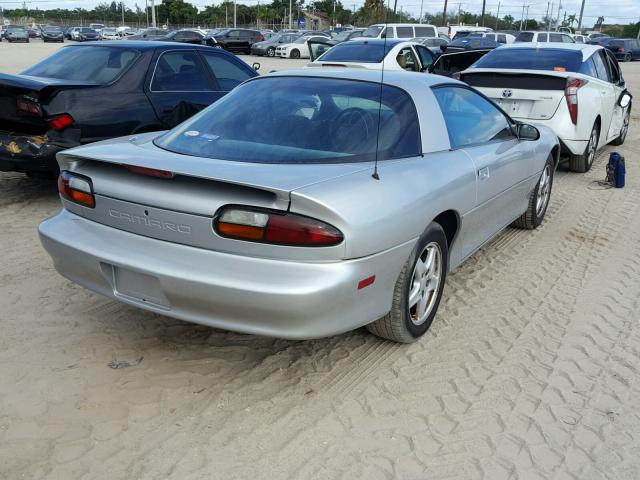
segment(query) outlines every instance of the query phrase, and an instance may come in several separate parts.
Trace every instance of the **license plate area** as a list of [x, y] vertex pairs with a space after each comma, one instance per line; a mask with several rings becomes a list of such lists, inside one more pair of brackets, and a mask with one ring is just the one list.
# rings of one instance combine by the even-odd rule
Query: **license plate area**
[[112, 282], [114, 293], [117, 297], [167, 310], [170, 309], [169, 302], [163, 292], [158, 278], [154, 276], [128, 269], [112, 265], [109, 265], [112, 273]]

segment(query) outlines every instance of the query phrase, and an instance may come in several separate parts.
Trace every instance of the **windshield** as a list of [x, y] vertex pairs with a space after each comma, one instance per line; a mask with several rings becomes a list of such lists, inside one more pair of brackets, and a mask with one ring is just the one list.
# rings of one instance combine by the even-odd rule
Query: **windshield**
[[94, 30], [90, 28], [83, 28], [79, 30], [82, 32], [80, 33], [96, 33], [95, 30]]
[[375, 25], [369, 27], [363, 32], [362, 37], [377, 38], [384, 27], [382, 26]]
[[333, 37], [336, 41], [342, 41], [346, 40], [349, 36], [351, 32], [349, 31], [343, 31]]
[[7, 31], [12, 32], [23, 32], [27, 30], [23, 27], [11, 27], [7, 29]]
[[534, 33], [530, 32], [521, 32], [515, 37], [517, 38], [513, 41], [516, 42], [532, 42], [534, 37]]
[[381, 63], [388, 52], [392, 49], [394, 45], [387, 45], [380, 43], [371, 44], [363, 42], [349, 41], [337, 45], [329, 50], [318, 59], [319, 61], [336, 62], [378, 63]]
[[327, 78], [297, 77], [272, 77], [251, 81], [240, 86], [206, 109], [156, 140], [156, 146], [176, 153], [216, 159], [256, 163], [349, 163], [375, 160], [377, 148], [381, 159], [398, 158], [420, 154], [421, 146], [417, 114], [411, 98], [401, 89], [377, 83]]
[[45, 27], [43, 30], [44, 32], [49, 33], [57, 33], [62, 31], [63, 30], [59, 27]]
[[506, 48], [502, 47], [494, 50], [486, 55], [473, 65], [472, 68], [490, 68], [513, 69], [536, 70], [566, 71], [577, 72], [582, 64], [582, 52], [570, 50], [552, 49], [520, 48]]
[[25, 70], [21, 73], [25, 75], [66, 80], [86, 81], [102, 85], [109, 83], [125, 70], [136, 60], [139, 55], [137, 51], [123, 48], [95, 46], [69, 46], [61, 49], [44, 60]]

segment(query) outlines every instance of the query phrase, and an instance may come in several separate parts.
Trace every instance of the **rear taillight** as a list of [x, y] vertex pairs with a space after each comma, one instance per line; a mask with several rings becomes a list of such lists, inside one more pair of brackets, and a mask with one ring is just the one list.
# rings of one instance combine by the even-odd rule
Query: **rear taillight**
[[586, 80], [575, 78], [568, 78], [567, 81], [565, 91], [565, 97], [569, 111], [572, 123], [576, 126], [578, 119], [578, 91], [580, 88], [588, 83]]
[[87, 177], [66, 171], [62, 171], [58, 178], [58, 189], [61, 196], [66, 199], [86, 207], [93, 208], [95, 207], [95, 198], [93, 192], [91, 180]]
[[61, 131], [70, 126], [74, 124], [74, 118], [70, 115], [65, 113], [54, 117], [49, 120], [49, 125], [53, 130]]
[[214, 229], [220, 236], [234, 239], [289, 246], [323, 247], [336, 245], [342, 242], [344, 236], [338, 229], [322, 221], [303, 216], [290, 213], [269, 211], [247, 207], [226, 207], [216, 215], [214, 222]]
[[265, 39], [263, 35], [261, 35], [263, 34], [259, 35], [258, 40], [259, 41], [264, 41]]
[[23, 97], [17, 98], [17, 106], [18, 110], [38, 116], [42, 115], [41, 109], [39, 104], [31, 100], [29, 100]]

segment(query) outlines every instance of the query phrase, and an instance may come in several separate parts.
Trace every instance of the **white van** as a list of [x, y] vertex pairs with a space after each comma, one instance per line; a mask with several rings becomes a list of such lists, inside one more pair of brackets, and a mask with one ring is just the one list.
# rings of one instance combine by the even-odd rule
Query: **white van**
[[427, 24], [376, 24], [368, 27], [362, 34], [362, 38], [388, 38], [409, 39], [417, 37], [438, 37], [438, 32], [436, 26]]

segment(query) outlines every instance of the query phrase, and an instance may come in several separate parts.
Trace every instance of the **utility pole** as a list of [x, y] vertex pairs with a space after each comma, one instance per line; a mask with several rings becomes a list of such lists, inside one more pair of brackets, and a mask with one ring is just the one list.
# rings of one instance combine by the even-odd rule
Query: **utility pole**
[[423, 23], [422, 19], [423, 15], [423, 4], [424, 0], [421, 0], [420, 8], [420, 12], [419, 23]]
[[[292, 0], [290, 0], [289, 13], [289, 29], [292, 29]], [[335, 0], [334, 1], [334, 12], [335, 12]], [[334, 17], [335, 17], [335, 13], [334, 13]]]
[[549, 12], [550, 2], [547, 2], [547, 8], [546, 12], [545, 17], [547, 20], [548, 23], [548, 18]]
[[124, 27], [125, 23], [125, 10], [124, 1], [121, 2], [122, 18], [122, 24]]
[[496, 28], [494, 29], [498, 30], [499, 22], [499, 17], [500, 9], [501, 5], [499, 1], [498, 6], [496, 18]]
[[582, 30], [581, 29], [582, 22], [584, 9], [585, 5], [585, 0], [582, 0], [581, 6], [578, 23], [577, 30], [578, 31]]
[[457, 23], [460, 24], [461, 10], [461, 3], [458, 3], [458, 19]]
[[448, 0], [445, 0], [444, 4], [443, 17], [442, 22], [443, 26], [446, 26], [447, 22], [446, 23], [447, 12], [447, 8]]
[[551, 2], [551, 7], [549, 16], [547, 19], [547, 30], [550, 31], [552, 26], [552, 21], [554, 9], [554, 4], [555, 3]]
[[528, 17], [529, 7], [531, 6], [527, 5], [526, 9], [525, 22], [524, 26], [524, 30], [527, 30]]
[[486, 0], [483, 0], [482, 5], [481, 22], [482, 26], [486, 25], [485, 24], [485, 16]]
[[559, 4], [557, 13], [556, 24], [556, 31], [558, 31], [560, 22], [559, 20], [560, 18], [560, 12], [562, 8], [562, 5], [561, 0], [559, 2]]
[[523, 3], [522, 9], [521, 20], [519, 29], [521, 32], [523, 28], [524, 14], [525, 8], [525, 4]]
[[148, 6], [148, 0], [145, 0], [145, 5], [146, 23], [146, 27], [149, 28], [149, 23]]
[[333, 27], [336, 28], [336, 0], [334, 0], [333, 3]]
[[236, 0], [234, 0], [234, 14], [233, 18], [234, 28], [238, 27], [237, 26], [237, 4]]
[[157, 27], [156, 22], [156, 15], [155, 4], [155, 0], [151, 0], [151, 5], [152, 21], [152, 25], [154, 28]]
[[229, 4], [225, 3], [225, 27], [228, 27], [228, 5]]

